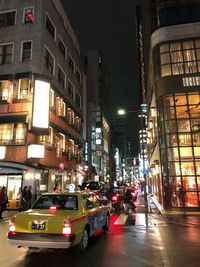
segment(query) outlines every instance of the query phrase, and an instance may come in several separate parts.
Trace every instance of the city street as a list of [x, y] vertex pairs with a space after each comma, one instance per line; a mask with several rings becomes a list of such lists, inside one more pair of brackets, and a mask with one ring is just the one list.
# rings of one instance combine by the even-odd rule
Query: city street
[[8, 220], [5, 220], [0, 223], [0, 230], [1, 234], [0, 239], [0, 267], [25, 267], [46, 266], [50, 267], [57, 266], [78, 266], [113, 267], [130, 267], [134, 266], [143, 267], [153, 267], [164, 266], [179, 267], [183, 266], [191, 267], [199, 265], [200, 257], [199, 252], [200, 248], [200, 244], [197, 237], [200, 235], [200, 216], [198, 215], [160, 215], [153, 214], [149, 215], [145, 215], [144, 211], [144, 207], [136, 203], [137, 207], [137, 212], [131, 218], [123, 214], [112, 214], [110, 227], [110, 231], [107, 233], [100, 232], [91, 239], [90, 245], [86, 253], [82, 254], [76, 249], [72, 248], [65, 251], [49, 251], [45, 250], [35, 251], [29, 251], [28, 249], [12, 247], [6, 240], [6, 233], [8, 225]]

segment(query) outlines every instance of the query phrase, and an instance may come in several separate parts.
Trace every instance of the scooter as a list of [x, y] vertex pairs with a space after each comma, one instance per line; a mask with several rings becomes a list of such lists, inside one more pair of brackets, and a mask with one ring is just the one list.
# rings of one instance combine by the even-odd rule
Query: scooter
[[120, 197], [117, 193], [116, 195], [113, 195], [111, 201], [111, 210], [114, 211], [119, 211], [123, 208], [122, 206], [122, 202]]

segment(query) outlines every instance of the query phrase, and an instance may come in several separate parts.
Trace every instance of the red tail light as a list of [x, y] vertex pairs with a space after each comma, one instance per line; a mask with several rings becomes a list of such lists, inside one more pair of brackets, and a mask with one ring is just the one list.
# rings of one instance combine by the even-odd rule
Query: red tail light
[[55, 210], [57, 209], [56, 206], [50, 206], [49, 209], [54, 211]]
[[64, 222], [63, 229], [62, 230], [62, 234], [68, 236], [66, 235], [71, 235], [72, 233], [72, 227], [70, 223], [66, 222]]
[[14, 220], [11, 220], [8, 227], [8, 231], [13, 234], [16, 232], [16, 227], [14, 223]]
[[117, 196], [113, 196], [112, 199], [112, 201], [117, 201], [118, 197]]

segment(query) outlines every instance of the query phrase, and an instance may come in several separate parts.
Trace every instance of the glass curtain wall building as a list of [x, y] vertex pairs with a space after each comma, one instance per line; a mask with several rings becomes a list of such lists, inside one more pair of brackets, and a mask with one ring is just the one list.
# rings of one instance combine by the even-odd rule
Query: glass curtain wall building
[[[142, 28], [149, 27], [150, 36], [143, 35], [144, 41], [149, 39], [150, 43], [148, 48], [150, 52], [149, 57], [144, 59], [148, 63], [147, 88], [147, 100], [149, 117], [148, 126], [150, 123], [152, 105], [155, 109], [157, 120], [157, 139], [149, 140], [149, 160], [152, 164], [149, 170], [155, 170], [149, 173], [149, 185], [163, 206], [170, 209], [181, 209], [185, 208], [190, 209], [200, 209], [200, 29], [200, 2], [199, 0], [147, 1], [141, 0], [141, 13], [149, 9], [150, 15], [148, 23], [141, 18]], [[160, 151], [155, 156], [155, 151]], [[157, 169], [153, 169], [156, 163]], [[161, 191], [161, 195], [157, 193]]]

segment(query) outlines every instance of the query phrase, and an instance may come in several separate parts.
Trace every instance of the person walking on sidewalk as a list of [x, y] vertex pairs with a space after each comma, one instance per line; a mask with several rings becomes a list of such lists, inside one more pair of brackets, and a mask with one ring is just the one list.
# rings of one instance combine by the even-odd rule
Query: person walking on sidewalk
[[27, 193], [28, 187], [26, 186], [25, 185], [21, 193], [20, 204], [19, 212], [20, 211], [24, 211], [28, 209], [28, 191]]
[[30, 209], [31, 208], [32, 200], [32, 193], [31, 189], [32, 191], [32, 187], [33, 186], [29, 185], [27, 193], [28, 195], [27, 205], [27, 209]]
[[0, 219], [2, 219], [2, 215], [5, 210], [6, 210], [8, 202], [8, 197], [6, 191], [6, 187], [3, 186], [0, 192]]

